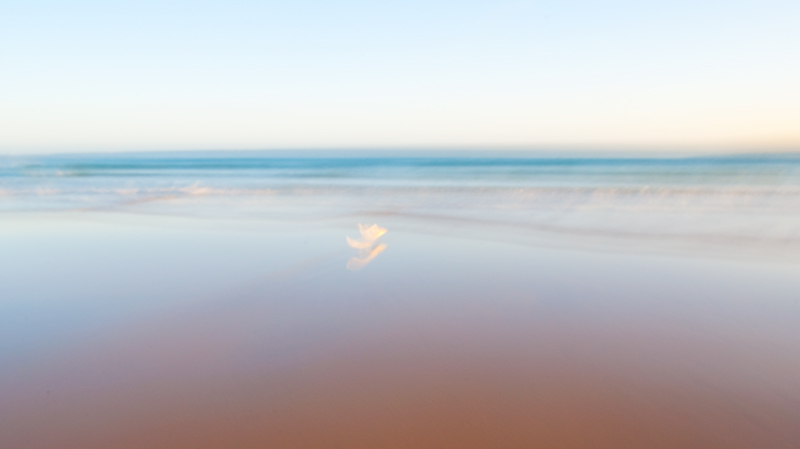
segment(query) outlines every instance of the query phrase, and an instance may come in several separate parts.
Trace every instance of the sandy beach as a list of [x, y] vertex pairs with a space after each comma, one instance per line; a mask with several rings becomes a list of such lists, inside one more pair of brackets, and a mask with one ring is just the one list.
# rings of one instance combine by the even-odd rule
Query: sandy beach
[[450, 237], [451, 224], [385, 215], [379, 224], [389, 231], [377, 239], [387, 247], [358, 270], [348, 269], [348, 261], [361, 253], [346, 243], [359, 238], [357, 223], [375, 221], [374, 215], [309, 221], [229, 220], [114, 212], [7, 215], [3, 222], [3, 247], [27, 251], [25, 258], [3, 257], [3, 362], [0, 378], [0, 446], [19, 448], [217, 448], [230, 447], [467, 448], [539, 446], [565, 448], [793, 448], [800, 444], [800, 348], [796, 323], [800, 315], [798, 264], [791, 261], [577, 248], [569, 246], [543, 247], [527, 242], [526, 232], [482, 226], [463, 225]]

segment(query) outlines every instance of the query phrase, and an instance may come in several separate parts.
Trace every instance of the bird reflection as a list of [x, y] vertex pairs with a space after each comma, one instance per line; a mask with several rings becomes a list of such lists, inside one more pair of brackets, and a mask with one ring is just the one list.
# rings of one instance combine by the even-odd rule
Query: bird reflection
[[347, 244], [351, 247], [359, 250], [359, 255], [350, 258], [346, 266], [348, 270], [356, 271], [362, 269], [374, 259], [379, 254], [386, 249], [387, 245], [378, 242], [378, 239], [387, 232], [387, 228], [382, 228], [375, 224], [367, 227], [359, 222], [359, 230], [361, 235], [361, 239], [353, 239], [346, 237]]

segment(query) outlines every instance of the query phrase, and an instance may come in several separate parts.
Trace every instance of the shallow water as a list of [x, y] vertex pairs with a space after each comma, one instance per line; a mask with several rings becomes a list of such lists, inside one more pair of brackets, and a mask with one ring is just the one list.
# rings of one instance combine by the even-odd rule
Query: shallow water
[[[471, 164], [484, 185], [450, 167], [434, 166], [453, 186], [435, 185], [441, 178], [406, 162], [405, 174], [372, 183], [367, 175], [340, 176], [335, 183], [320, 175], [302, 177], [291, 171], [272, 176], [190, 172], [170, 162], [167, 172], [74, 178], [17, 171], [5, 179], [0, 235], [0, 447], [118, 448], [249, 447], [379, 447], [796, 448], [800, 437], [800, 267], [795, 252], [798, 220], [793, 161], [772, 161], [769, 183], [740, 162], [736, 179], [692, 181], [667, 182], [650, 172], [671, 167], [625, 162], [600, 170], [602, 182], [569, 171], [544, 182], [531, 172], [516, 178]], [[373, 232], [359, 233], [358, 223], [387, 228], [385, 235]], [[174, 183], [169, 194], [147, 190], [152, 183]], [[86, 190], [126, 184], [132, 191]]]

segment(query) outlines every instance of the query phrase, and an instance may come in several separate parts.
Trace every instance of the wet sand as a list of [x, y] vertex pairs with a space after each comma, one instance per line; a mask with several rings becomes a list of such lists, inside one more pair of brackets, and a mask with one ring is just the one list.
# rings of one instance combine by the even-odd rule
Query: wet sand
[[[385, 250], [358, 273], [345, 269], [353, 252], [344, 241], [358, 232], [348, 220], [292, 230], [268, 225], [256, 235], [268, 258], [285, 257], [285, 262], [264, 267], [254, 257], [228, 258], [218, 250], [188, 253], [190, 245], [236, 248], [245, 231], [238, 225], [186, 234], [187, 247], [176, 245], [176, 260], [195, 260], [195, 285], [186, 300], [169, 302], [168, 280], [152, 284], [164, 267], [147, 255], [158, 248], [125, 244], [133, 232], [109, 223], [106, 264], [151, 260], [151, 271], [130, 272], [128, 281], [145, 285], [136, 295], [166, 302], [158, 308], [123, 308], [64, 330], [27, 351], [8, 352], [0, 376], [0, 447], [27, 448], [341, 448], [528, 448], [800, 448], [800, 301], [800, 270], [796, 264], [539, 248], [491, 240], [393, 231], [389, 220]], [[40, 324], [33, 304], [5, 310]], [[224, 268], [241, 274], [233, 285], [209, 275]], [[27, 292], [23, 281], [4, 278], [6, 293]], [[89, 304], [58, 320], [74, 321], [98, 306]], [[152, 219], [150, 233], [169, 235], [163, 219]], [[51, 250], [56, 265], [68, 263], [67, 250]], [[5, 335], [31, 344], [23, 332]], [[114, 284], [101, 289], [113, 299]], [[72, 234], [87, 233], [82, 224]]]

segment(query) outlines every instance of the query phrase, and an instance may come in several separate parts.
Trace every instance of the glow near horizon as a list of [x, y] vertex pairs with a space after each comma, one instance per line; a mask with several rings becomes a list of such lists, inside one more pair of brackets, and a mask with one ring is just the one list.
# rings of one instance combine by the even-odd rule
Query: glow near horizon
[[485, 146], [800, 147], [800, 1], [675, 2], [653, 5], [627, 1], [519, 2], [360, 2], [356, 1], [232, 2], [145, 1], [136, 3], [32, 1], [0, 6], [0, 54], [3, 60], [0, 82], [0, 153], [105, 150]]

